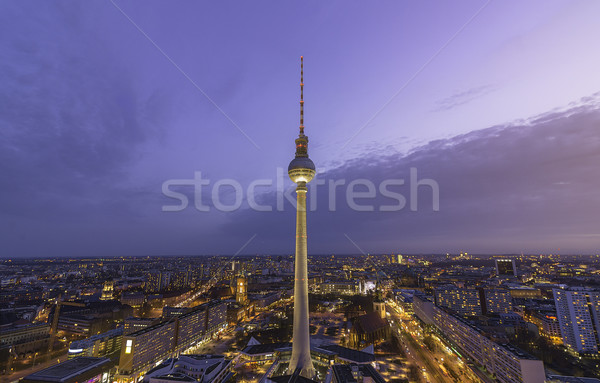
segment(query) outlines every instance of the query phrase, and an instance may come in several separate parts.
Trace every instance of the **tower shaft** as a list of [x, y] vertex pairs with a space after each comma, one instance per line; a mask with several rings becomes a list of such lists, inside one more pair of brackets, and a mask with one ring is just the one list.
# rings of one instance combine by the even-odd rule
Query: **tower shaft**
[[313, 378], [315, 374], [310, 352], [309, 317], [308, 288], [307, 251], [306, 197], [307, 191], [306, 182], [299, 182], [296, 189], [297, 197], [296, 242], [295, 257], [294, 311], [293, 326], [293, 336], [292, 353], [289, 367], [289, 371], [292, 372], [299, 368], [301, 369], [300, 375], [309, 378]]

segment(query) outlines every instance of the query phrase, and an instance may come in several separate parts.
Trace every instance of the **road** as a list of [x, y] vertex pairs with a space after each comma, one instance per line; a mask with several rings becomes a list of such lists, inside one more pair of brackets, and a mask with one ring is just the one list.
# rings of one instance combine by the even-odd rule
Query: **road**
[[[460, 359], [438, 338], [434, 335], [434, 339], [437, 343], [437, 348], [436, 352], [430, 351], [422, 342], [423, 336], [423, 332], [416, 319], [403, 313], [394, 303], [390, 302], [387, 306], [393, 322], [393, 329], [399, 338], [410, 362], [420, 369], [426, 382], [454, 383], [457, 381], [452, 375], [459, 377], [458, 381], [463, 382], [481, 382]], [[449, 366], [452, 370], [450, 373], [445, 370], [444, 361], [446, 361], [445, 366]]]

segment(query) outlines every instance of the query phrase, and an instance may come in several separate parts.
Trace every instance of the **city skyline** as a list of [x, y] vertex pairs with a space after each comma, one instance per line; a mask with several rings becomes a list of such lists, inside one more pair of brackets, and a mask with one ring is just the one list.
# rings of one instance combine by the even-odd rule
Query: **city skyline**
[[[308, 125], [316, 144], [311, 154], [322, 167], [309, 188], [309, 199], [318, 203], [311, 215], [309, 254], [346, 253], [510, 253], [597, 254], [599, 234], [597, 228], [600, 146], [596, 127], [600, 117], [600, 80], [596, 74], [600, 56], [592, 47], [599, 28], [593, 17], [600, 5], [590, 2], [535, 2], [526, 4], [473, 1], [451, 6], [382, 3], [373, 8], [352, 4], [274, 6], [270, 16], [248, 5], [234, 10], [218, 5], [179, 4], [170, 8], [156, 2], [144, 9], [116, 1], [83, 6], [64, 3], [2, 3], [0, 50], [6, 70], [1, 72], [0, 123], [5, 138], [0, 144], [3, 178], [0, 226], [4, 248], [0, 258], [231, 254], [292, 254], [293, 246], [288, 239], [293, 231], [294, 208], [286, 199], [280, 212], [275, 187], [291, 146], [286, 146], [288, 133], [296, 126], [296, 61], [301, 53], [310, 64], [307, 74], [311, 79]], [[258, 186], [255, 199], [273, 211], [252, 210], [245, 194], [240, 207], [230, 212], [217, 210], [211, 191], [216, 181], [234, 179], [246, 191], [252, 182], [270, 180], [272, 187]], [[212, 183], [202, 193], [210, 212], [190, 207], [181, 211], [163, 211], [175, 201], [164, 193], [165, 181], [194, 179], [196, 171]], [[376, 186], [376, 195], [367, 202], [358, 198], [357, 206], [374, 205], [373, 211], [361, 211], [347, 202], [347, 184], [363, 178]], [[380, 209], [394, 201], [380, 193], [380, 184], [390, 180], [405, 180], [396, 190], [407, 199], [404, 207], [393, 212]], [[434, 180], [439, 187], [439, 210], [427, 185], [418, 189], [412, 210], [411, 169], [415, 169], [416, 180]], [[332, 210], [330, 180], [346, 182], [335, 194], [338, 204]], [[231, 204], [231, 189], [217, 190], [217, 198], [225, 205]], [[192, 199], [192, 188], [176, 189]], [[283, 179], [285, 191], [293, 186]]]

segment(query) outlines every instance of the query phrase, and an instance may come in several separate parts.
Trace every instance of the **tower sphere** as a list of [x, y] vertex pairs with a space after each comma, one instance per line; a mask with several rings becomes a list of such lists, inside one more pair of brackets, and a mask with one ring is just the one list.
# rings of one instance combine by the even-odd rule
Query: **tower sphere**
[[288, 167], [288, 174], [290, 178], [293, 182], [297, 184], [301, 182], [307, 183], [311, 181], [315, 174], [315, 166], [313, 162], [310, 158], [306, 157], [295, 157], [290, 163]]

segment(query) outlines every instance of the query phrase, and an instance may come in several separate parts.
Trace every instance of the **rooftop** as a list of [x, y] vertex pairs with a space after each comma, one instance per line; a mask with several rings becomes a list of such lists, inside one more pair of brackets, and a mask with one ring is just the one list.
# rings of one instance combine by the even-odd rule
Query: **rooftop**
[[335, 344], [333, 345], [329, 345], [319, 346], [318, 349], [320, 349], [335, 353], [339, 358], [347, 360], [352, 362], [361, 363], [359, 364], [375, 361], [375, 355], [371, 354], [365, 352], [344, 347]]
[[260, 344], [248, 346], [244, 348], [242, 352], [248, 355], [253, 355], [271, 353], [278, 349], [282, 348], [291, 347], [293, 343], [287, 342], [280, 342], [276, 343]]
[[71, 359], [34, 373], [29, 375], [24, 378], [26, 380], [34, 380], [52, 382], [64, 382], [92, 369], [103, 366], [108, 363], [110, 363], [110, 360], [106, 358], [84, 357], [80, 357]]
[[85, 339], [73, 341], [70, 345], [69, 350], [78, 350], [87, 348], [92, 346], [96, 340], [100, 340], [105, 339], [116, 337], [123, 335], [123, 328], [117, 328]]

